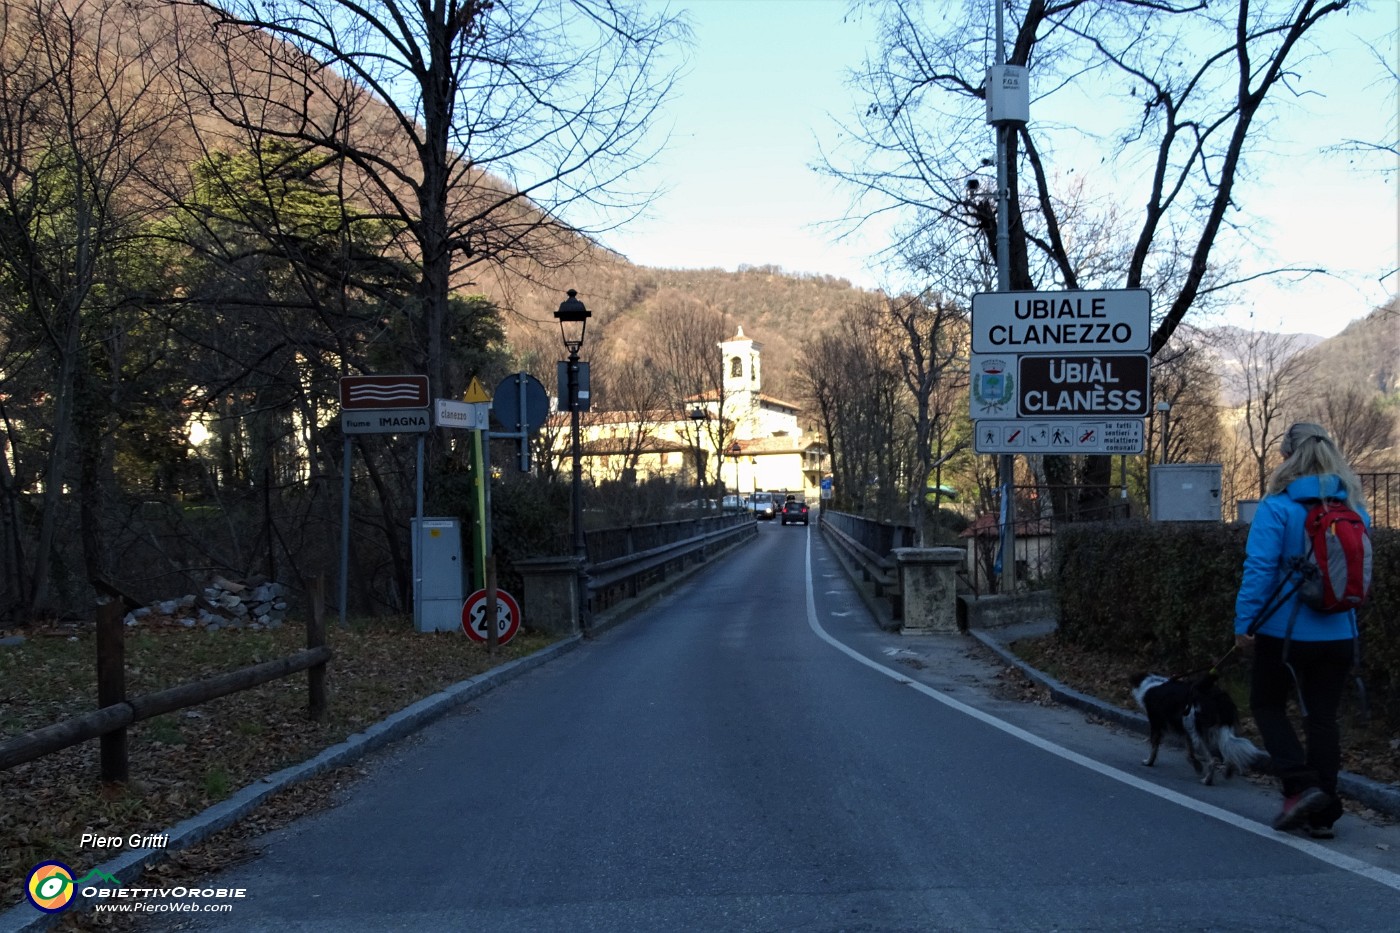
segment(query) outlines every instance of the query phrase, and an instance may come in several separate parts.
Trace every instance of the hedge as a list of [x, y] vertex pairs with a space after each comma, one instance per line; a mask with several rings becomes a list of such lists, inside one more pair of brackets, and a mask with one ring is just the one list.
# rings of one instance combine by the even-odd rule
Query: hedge
[[[1211, 523], [1104, 522], [1063, 525], [1056, 527], [1054, 590], [1058, 605], [1061, 636], [1074, 644], [1087, 646], [1164, 671], [1187, 671], [1207, 667], [1226, 652], [1233, 642], [1234, 599], [1240, 584], [1248, 526]], [[1373, 596], [1358, 617], [1363, 649], [1361, 674], [1372, 697], [1383, 706], [1392, 722], [1400, 724], [1400, 529], [1373, 529]]]

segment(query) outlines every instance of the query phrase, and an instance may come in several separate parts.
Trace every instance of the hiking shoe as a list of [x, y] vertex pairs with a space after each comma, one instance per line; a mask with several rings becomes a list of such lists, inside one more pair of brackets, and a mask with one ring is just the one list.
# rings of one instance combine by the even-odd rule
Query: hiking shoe
[[1329, 796], [1317, 787], [1312, 787], [1285, 798], [1281, 811], [1272, 822], [1272, 828], [1282, 831], [1294, 829], [1303, 825], [1309, 816], [1327, 807]]
[[1331, 839], [1335, 838], [1335, 832], [1333, 827], [1329, 825], [1308, 825], [1307, 830], [1310, 837], [1316, 839]]

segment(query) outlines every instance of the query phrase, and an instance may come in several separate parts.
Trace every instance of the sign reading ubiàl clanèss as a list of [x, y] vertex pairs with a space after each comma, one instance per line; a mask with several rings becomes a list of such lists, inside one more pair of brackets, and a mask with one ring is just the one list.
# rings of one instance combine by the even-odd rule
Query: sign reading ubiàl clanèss
[[1146, 416], [1149, 411], [1149, 357], [1145, 354], [1129, 355], [1042, 356], [1024, 355], [1019, 358], [1018, 414], [1023, 417], [1098, 417], [1121, 418]]

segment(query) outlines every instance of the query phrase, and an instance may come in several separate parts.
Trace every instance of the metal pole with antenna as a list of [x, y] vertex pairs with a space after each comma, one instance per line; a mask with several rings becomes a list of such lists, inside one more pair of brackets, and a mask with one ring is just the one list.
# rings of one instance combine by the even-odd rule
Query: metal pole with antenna
[[[994, 124], [996, 135], [997, 200], [996, 223], [996, 254], [998, 278], [997, 291], [1010, 292], [1009, 175], [1007, 164], [1007, 134], [1014, 131], [1012, 124], [997, 120]], [[1002, 453], [999, 457], [999, 471], [1002, 487], [1001, 515], [1000, 520], [1002, 569], [999, 592], [1010, 593], [1016, 590], [1015, 529], [1016, 512], [1014, 498], [1014, 455]], [[992, 84], [994, 79], [1000, 80], [1001, 68], [1005, 63], [1004, 42], [1004, 20], [1003, 3], [997, 2], [996, 7], [996, 45], [994, 62], [997, 67], [988, 78], [986, 94], [993, 94]]]

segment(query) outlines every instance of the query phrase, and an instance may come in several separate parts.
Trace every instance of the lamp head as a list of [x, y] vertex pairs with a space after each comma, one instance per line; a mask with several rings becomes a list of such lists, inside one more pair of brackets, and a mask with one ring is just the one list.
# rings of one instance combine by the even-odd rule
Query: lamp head
[[576, 354], [583, 344], [587, 320], [591, 315], [583, 303], [577, 299], [577, 291], [569, 288], [567, 299], [561, 303], [554, 315], [560, 324], [562, 341], [571, 354]]

